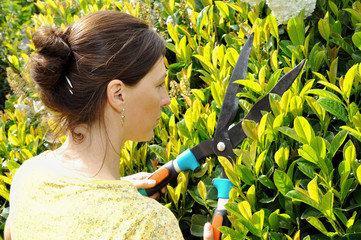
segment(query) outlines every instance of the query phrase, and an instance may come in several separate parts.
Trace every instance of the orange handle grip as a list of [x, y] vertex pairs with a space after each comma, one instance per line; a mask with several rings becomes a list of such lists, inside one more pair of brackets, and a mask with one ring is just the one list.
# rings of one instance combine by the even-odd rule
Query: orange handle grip
[[169, 171], [167, 168], [160, 168], [158, 171], [154, 172], [155, 173], [148, 178], [151, 179], [156, 180], [156, 184], [158, 184], [162, 181], [168, 177], [170, 172]]
[[152, 179], [156, 181], [156, 183], [155, 187], [148, 189], [138, 189], [139, 192], [143, 195], [147, 196], [151, 196], [157, 192], [173, 180], [177, 178], [178, 173], [175, 169], [174, 165], [173, 164], [174, 160], [168, 162], [156, 171], [150, 176], [149, 175], [148, 179]]
[[230, 223], [227, 217], [227, 210], [225, 209], [216, 209], [213, 216], [212, 220], [212, 224], [214, 236], [214, 240], [220, 240], [222, 235], [223, 234], [219, 231], [219, 227], [224, 226], [229, 226], [230, 224]]
[[221, 225], [222, 227], [223, 220], [223, 216], [219, 215], [214, 215], [212, 220], [212, 224], [214, 236], [214, 240], [218, 240], [221, 239], [221, 233], [218, 229]]

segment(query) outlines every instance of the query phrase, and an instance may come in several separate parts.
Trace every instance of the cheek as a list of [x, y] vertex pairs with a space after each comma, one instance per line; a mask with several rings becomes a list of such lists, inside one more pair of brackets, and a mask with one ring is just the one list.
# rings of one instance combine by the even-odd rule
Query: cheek
[[156, 94], [150, 94], [150, 92], [145, 92], [142, 94], [138, 95], [138, 97], [135, 101], [134, 108], [134, 114], [136, 117], [135, 121], [137, 121], [141, 124], [145, 124], [145, 121], [149, 120], [153, 120], [149, 118], [157, 117], [158, 116], [160, 111], [159, 102], [160, 101]]

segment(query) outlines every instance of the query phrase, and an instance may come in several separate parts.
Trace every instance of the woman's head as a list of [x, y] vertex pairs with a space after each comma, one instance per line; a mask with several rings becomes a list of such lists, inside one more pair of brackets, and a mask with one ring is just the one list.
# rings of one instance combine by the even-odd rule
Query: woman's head
[[98, 120], [102, 120], [107, 96], [107, 84], [114, 79], [118, 79], [128, 86], [135, 86], [147, 74], [163, 55], [165, 49], [164, 42], [154, 30], [141, 20], [125, 13], [113, 11], [100, 11], [85, 16], [63, 31], [57, 30], [51, 27], [40, 28], [33, 36], [33, 41], [37, 50], [36, 54], [31, 57], [31, 74], [33, 79], [38, 85], [41, 98], [45, 105], [59, 116], [60, 120], [64, 121], [64, 130], [70, 130], [74, 136], [74, 128], [80, 124], [90, 125]]

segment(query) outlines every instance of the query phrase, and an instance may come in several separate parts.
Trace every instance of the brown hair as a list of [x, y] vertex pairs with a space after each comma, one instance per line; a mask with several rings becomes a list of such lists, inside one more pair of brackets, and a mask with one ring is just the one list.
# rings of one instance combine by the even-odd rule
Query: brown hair
[[[77, 125], [83, 123], [90, 125], [97, 120], [102, 120], [104, 105], [106, 101], [106, 92], [108, 83], [114, 79], [118, 79], [130, 86], [136, 85], [149, 71], [164, 53], [165, 49], [164, 40], [143, 21], [128, 14], [115, 11], [100, 11], [85, 16], [63, 31], [58, 30], [53, 27], [47, 26], [38, 29], [33, 36], [33, 41], [37, 50], [36, 54], [31, 57], [31, 77], [37, 84], [42, 101], [47, 107], [56, 113], [59, 124], [61, 121], [63, 130], [70, 130], [75, 137], [74, 129]], [[84, 136], [77, 136], [79, 140]]]

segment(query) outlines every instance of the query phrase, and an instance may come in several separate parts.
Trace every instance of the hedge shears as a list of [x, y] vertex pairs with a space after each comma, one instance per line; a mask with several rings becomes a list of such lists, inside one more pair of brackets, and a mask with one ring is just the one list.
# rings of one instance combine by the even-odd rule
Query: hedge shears
[[[242, 128], [242, 120], [235, 125], [233, 122], [237, 113], [239, 102], [237, 95], [241, 89], [241, 85], [234, 82], [237, 80], [246, 79], [248, 66], [248, 61], [253, 43], [253, 34], [251, 34], [243, 47], [230, 78], [224, 99], [217, 122], [217, 126], [213, 138], [204, 141], [180, 154], [176, 159], [168, 162], [147, 178], [152, 179], [156, 181], [156, 187], [149, 189], [138, 189], [142, 195], [151, 196], [172, 181], [177, 178], [178, 173], [182, 171], [191, 170], [196, 172], [200, 170], [200, 165], [199, 161], [205, 157], [211, 155], [221, 156], [226, 158], [233, 163], [235, 162], [235, 155], [233, 151], [245, 138], [246, 136]], [[300, 72], [304, 63], [304, 60], [293, 69], [281, 78], [275, 86], [252, 107], [244, 119], [260, 122], [262, 116], [262, 111], [271, 112], [269, 97], [270, 93], [281, 95], [290, 87]], [[214, 179], [213, 184], [216, 188], [218, 192], [218, 205], [214, 212], [212, 220], [212, 224], [214, 232], [214, 239], [217, 240], [221, 239], [221, 232], [217, 229], [221, 226], [230, 226], [225, 205], [229, 199], [229, 194], [233, 184], [226, 175], [223, 169], [221, 178]]]

